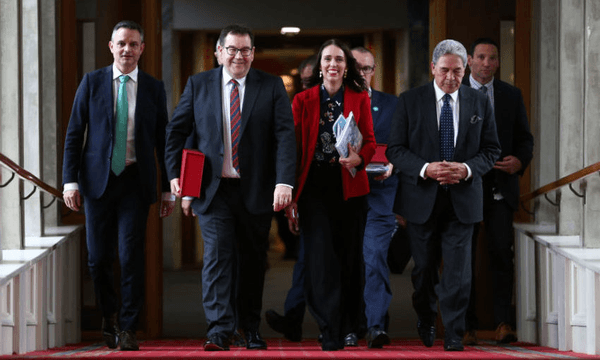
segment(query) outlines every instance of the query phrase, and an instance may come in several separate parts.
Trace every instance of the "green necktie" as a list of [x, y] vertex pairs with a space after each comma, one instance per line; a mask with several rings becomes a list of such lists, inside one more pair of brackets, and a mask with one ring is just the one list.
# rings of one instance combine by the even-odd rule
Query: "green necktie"
[[120, 83], [118, 94], [116, 112], [116, 122], [113, 152], [111, 166], [112, 170], [116, 175], [120, 175], [125, 168], [125, 163], [127, 143], [128, 104], [126, 84], [130, 77], [126, 75], [122, 75], [119, 77]]

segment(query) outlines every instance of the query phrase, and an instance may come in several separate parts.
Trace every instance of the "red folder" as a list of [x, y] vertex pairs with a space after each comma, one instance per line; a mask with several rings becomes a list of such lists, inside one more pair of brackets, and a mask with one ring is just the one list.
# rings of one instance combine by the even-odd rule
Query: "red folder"
[[182, 155], [182, 159], [180, 179], [181, 196], [185, 196], [200, 197], [202, 178], [205, 155], [200, 151], [188, 149], [184, 149]]
[[385, 154], [386, 148], [387, 150], [387, 145], [385, 144], [377, 144], [376, 146], [375, 153], [371, 160], [371, 163], [381, 163], [386, 164], [389, 162]]

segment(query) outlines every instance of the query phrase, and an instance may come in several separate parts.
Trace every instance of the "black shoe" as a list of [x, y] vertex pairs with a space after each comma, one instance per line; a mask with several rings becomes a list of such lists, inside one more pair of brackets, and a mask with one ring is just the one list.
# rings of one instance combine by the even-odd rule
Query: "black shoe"
[[464, 347], [461, 340], [459, 339], [454, 339], [452, 340], [445, 340], [444, 343], [444, 350], [447, 351], [463, 351]]
[[209, 336], [207, 340], [204, 344], [204, 351], [220, 351], [229, 350], [229, 339], [223, 334], [216, 333]]
[[106, 344], [111, 350], [117, 348], [119, 341], [119, 334], [120, 332], [118, 323], [117, 314], [115, 313], [107, 318], [103, 317], [102, 322], [102, 337]]
[[356, 334], [354, 333], [348, 333], [344, 338], [344, 346], [351, 347], [357, 347], [358, 345], [358, 339]]
[[245, 331], [246, 343], [246, 348], [249, 350], [267, 349], [267, 344], [262, 338], [259, 332], [257, 331]]
[[388, 345], [391, 343], [389, 335], [383, 330], [377, 327], [373, 327], [368, 330], [366, 337], [367, 343], [368, 348], [383, 348], [384, 345]]
[[273, 310], [267, 310], [265, 313], [265, 317], [266, 321], [271, 328], [275, 331], [283, 334], [285, 338], [291, 341], [296, 342], [300, 342], [302, 339], [302, 330], [301, 323], [292, 320], [288, 317], [280, 315]]
[[125, 330], [127, 331], [122, 331], [120, 337], [120, 350], [125, 351], [135, 351], [139, 350], [139, 346], [136, 337], [135, 332], [131, 330]]
[[232, 338], [233, 341], [231, 342], [233, 347], [246, 347], [246, 341], [240, 332], [241, 331], [235, 330], [233, 335]]
[[424, 323], [420, 321], [418, 321], [417, 326], [419, 336], [424, 346], [428, 347], [432, 347], [434, 343], [435, 339], [436, 331], [435, 327]]
[[318, 343], [322, 343], [323, 341], [323, 334], [321, 333], [319, 334], [317, 339]]

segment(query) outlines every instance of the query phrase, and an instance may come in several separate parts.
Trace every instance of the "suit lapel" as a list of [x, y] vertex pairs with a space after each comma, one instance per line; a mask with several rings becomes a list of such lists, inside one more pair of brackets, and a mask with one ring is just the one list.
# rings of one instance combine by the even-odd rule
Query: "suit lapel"
[[248, 123], [254, 105], [259, 94], [262, 80], [254, 69], [250, 69], [246, 81], [246, 87], [244, 95], [243, 105], [242, 112], [242, 122], [240, 130], [240, 140], [243, 135], [245, 127]]
[[380, 97], [378, 92], [374, 90], [372, 90], [371, 95], [371, 112], [373, 121], [373, 125], [374, 129], [377, 128], [379, 121], [379, 116], [381, 112], [379, 107], [380, 105]]
[[466, 137], [467, 129], [469, 125], [470, 121], [470, 116], [475, 115], [484, 116], [480, 114], [475, 114], [474, 109], [473, 103], [474, 99], [468, 92], [464, 90], [463, 85], [459, 90], [459, 101], [460, 107], [459, 112], [459, 125], [457, 139], [455, 148], [459, 148], [464, 142]]
[[111, 128], [114, 132], [115, 126], [114, 101], [114, 97], [113, 93], [114, 89], [112, 76], [113, 76], [112, 70], [112, 66], [107, 66], [109, 67], [105, 67], [105, 74], [102, 78], [102, 82], [100, 85], [100, 89], [99, 93], [102, 95], [101, 105], [106, 113], [106, 115], [109, 120], [111, 125]]
[[[215, 98], [213, 99], [213, 103], [216, 104], [214, 112], [211, 112], [215, 115], [214, 121], [217, 131], [216, 133], [218, 134], [223, 134], [223, 101], [222, 74], [223, 70], [221, 65], [219, 68], [213, 70], [209, 79], [209, 83], [206, 85]], [[221, 139], [224, 137], [221, 135]]]

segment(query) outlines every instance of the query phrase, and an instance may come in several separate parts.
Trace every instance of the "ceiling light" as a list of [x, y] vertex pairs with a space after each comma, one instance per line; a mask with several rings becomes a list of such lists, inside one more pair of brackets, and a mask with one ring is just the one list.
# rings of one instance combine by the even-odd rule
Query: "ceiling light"
[[281, 29], [281, 33], [282, 35], [291, 36], [297, 35], [300, 31], [300, 28], [298, 27], [282, 27]]

